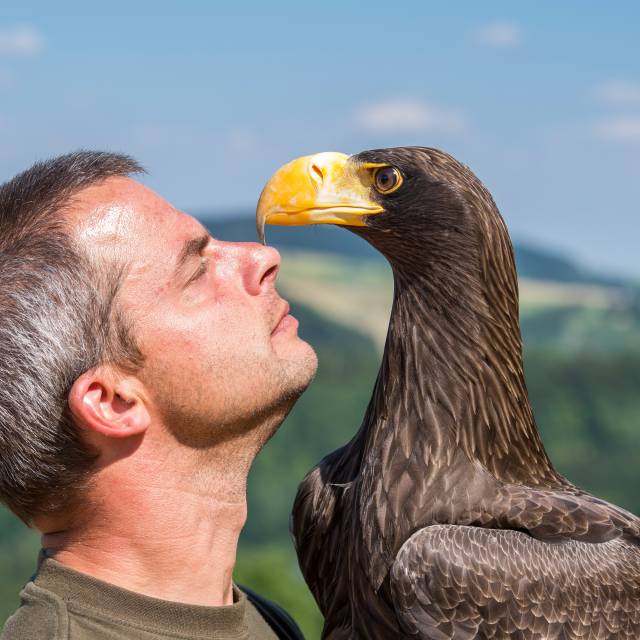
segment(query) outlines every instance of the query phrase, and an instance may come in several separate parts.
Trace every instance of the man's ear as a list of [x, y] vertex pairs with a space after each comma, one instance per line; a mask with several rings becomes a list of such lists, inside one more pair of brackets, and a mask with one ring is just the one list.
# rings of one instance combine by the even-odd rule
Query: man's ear
[[83, 373], [74, 383], [67, 398], [72, 415], [82, 428], [110, 438], [126, 438], [143, 434], [150, 424], [150, 416], [142, 395], [139, 390], [139, 383], [131, 378], [118, 376], [108, 367], [98, 367]]

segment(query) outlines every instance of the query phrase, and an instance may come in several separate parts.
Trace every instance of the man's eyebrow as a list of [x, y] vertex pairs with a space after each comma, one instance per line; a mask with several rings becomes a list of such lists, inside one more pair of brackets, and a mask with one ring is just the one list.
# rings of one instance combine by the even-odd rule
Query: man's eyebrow
[[184, 243], [177, 258], [176, 265], [174, 272], [174, 277], [176, 277], [188, 259], [191, 257], [199, 255], [206, 247], [211, 239], [210, 233], [205, 233], [197, 237], [189, 239]]

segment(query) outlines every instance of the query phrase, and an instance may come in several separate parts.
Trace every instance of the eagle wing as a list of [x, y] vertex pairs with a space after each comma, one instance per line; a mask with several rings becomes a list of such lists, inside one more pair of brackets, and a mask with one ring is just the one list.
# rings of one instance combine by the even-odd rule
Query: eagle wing
[[344, 528], [349, 520], [344, 513], [349, 511], [349, 498], [352, 487], [348, 479], [351, 470], [342, 463], [350, 458], [347, 445], [324, 458], [304, 479], [299, 486], [291, 516], [290, 525], [302, 574], [326, 621], [323, 638], [335, 631], [338, 637], [349, 637], [344, 630], [349, 629], [351, 617], [347, 587], [347, 581], [343, 579], [342, 571], [346, 565], [345, 546], [346, 533]]
[[335, 590], [333, 583], [337, 574], [335, 567], [340, 565], [341, 541], [340, 512], [340, 499], [331, 488], [321, 481], [321, 469], [317, 466], [304, 480], [299, 487], [295, 501], [291, 521], [291, 530], [294, 540], [302, 573], [321, 610], [325, 614], [331, 608], [330, 601]]
[[397, 554], [390, 575], [392, 597], [400, 625], [407, 636], [432, 640], [470, 640], [474, 638], [508, 638], [586, 640], [640, 638], [640, 547], [621, 539], [596, 544], [573, 541], [551, 543], [538, 540], [518, 531], [451, 525], [432, 525], [419, 530], [408, 539]]

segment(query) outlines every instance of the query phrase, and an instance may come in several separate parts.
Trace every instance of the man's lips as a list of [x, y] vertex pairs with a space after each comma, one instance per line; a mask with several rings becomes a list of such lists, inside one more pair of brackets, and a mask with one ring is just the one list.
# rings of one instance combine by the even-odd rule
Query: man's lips
[[282, 312], [280, 313], [278, 321], [271, 334], [272, 336], [285, 330], [290, 327], [294, 324], [297, 326], [297, 321], [294, 317], [289, 314], [290, 309], [290, 305], [286, 302], [284, 302], [284, 306]]

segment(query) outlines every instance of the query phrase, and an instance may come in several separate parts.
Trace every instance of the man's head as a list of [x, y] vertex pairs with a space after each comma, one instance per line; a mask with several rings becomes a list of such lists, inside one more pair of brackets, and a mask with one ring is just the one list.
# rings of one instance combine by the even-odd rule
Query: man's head
[[61, 507], [85, 485], [94, 467], [113, 442], [141, 439], [152, 428], [181, 446], [200, 449], [213, 447], [219, 442], [253, 433], [257, 449], [270, 434], [259, 428], [274, 414], [284, 415], [314, 374], [316, 361], [312, 349], [297, 337], [294, 320], [283, 317], [287, 308], [274, 286], [280, 258], [275, 250], [252, 243], [226, 243], [210, 238], [202, 225], [127, 176], [141, 168], [125, 155], [80, 152], [39, 164], [0, 188], [0, 413], [0, 497], [25, 520]]

